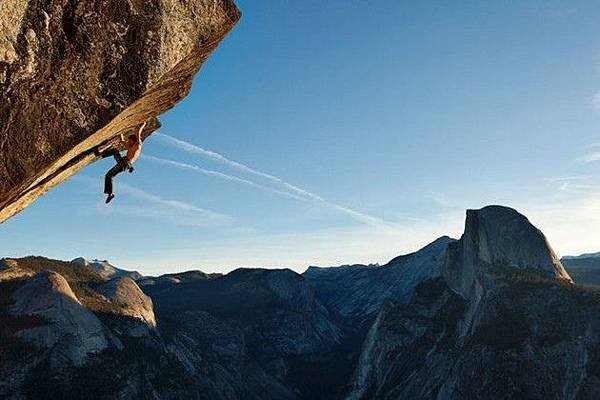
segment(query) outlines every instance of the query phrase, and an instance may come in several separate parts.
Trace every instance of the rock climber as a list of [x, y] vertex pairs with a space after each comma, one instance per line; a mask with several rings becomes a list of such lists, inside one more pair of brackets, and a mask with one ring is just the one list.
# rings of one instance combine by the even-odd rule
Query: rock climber
[[116, 165], [109, 170], [105, 175], [104, 192], [107, 196], [105, 203], [108, 204], [115, 196], [113, 192], [113, 179], [119, 174], [127, 170], [131, 173], [134, 171], [133, 164], [140, 154], [142, 147], [142, 132], [148, 122], [144, 122], [139, 128], [136, 134], [130, 135], [126, 141], [121, 133], [119, 146], [124, 148], [127, 152], [124, 158], [117, 149], [113, 148], [99, 155], [103, 158], [112, 156], [116, 161]]

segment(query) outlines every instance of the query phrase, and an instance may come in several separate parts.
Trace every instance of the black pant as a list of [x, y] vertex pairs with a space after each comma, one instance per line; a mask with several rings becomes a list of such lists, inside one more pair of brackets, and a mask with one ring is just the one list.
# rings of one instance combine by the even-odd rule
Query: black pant
[[106, 173], [105, 177], [104, 194], [113, 194], [113, 178], [120, 173], [124, 172], [131, 167], [129, 162], [126, 158], [122, 157], [117, 149], [112, 149], [102, 154], [103, 159], [104, 158], [112, 156], [116, 159], [116, 165], [113, 167]]

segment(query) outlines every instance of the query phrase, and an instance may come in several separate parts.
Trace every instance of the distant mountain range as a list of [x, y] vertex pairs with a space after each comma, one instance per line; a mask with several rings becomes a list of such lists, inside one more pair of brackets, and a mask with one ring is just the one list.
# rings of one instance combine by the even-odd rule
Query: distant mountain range
[[395, 258], [383, 266], [350, 265], [330, 268], [311, 267], [301, 275], [289, 270], [239, 269], [224, 275], [193, 271], [150, 278], [119, 269], [106, 262], [76, 260], [65, 262], [36, 257], [0, 260], [0, 398], [17, 399], [293, 399], [600, 399], [600, 290], [576, 285], [539, 230], [515, 210], [494, 206], [468, 211], [464, 233], [460, 239], [441, 237], [417, 252]]
[[600, 253], [589, 253], [574, 257], [564, 257], [561, 262], [567, 267], [573, 279], [578, 283], [586, 285], [600, 286]]
[[106, 279], [110, 279], [127, 276], [135, 280], [141, 279], [142, 275], [136, 271], [127, 271], [116, 267], [111, 264], [106, 260], [89, 260], [80, 257], [70, 261], [74, 264], [79, 265], [83, 267], [87, 267], [99, 274], [102, 278]]
[[595, 252], [597, 253], [587, 253], [577, 256], [567, 256], [563, 257], [563, 260], [577, 259], [596, 258], [600, 258], [600, 252]]

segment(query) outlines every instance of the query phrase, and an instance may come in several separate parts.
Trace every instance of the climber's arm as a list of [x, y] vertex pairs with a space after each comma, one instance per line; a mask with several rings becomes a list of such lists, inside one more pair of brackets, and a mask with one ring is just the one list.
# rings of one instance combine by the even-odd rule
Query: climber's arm
[[136, 137], [136, 142], [140, 144], [142, 144], [142, 133], [147, 124], [147, 121], [145, 121], [139, 128]]

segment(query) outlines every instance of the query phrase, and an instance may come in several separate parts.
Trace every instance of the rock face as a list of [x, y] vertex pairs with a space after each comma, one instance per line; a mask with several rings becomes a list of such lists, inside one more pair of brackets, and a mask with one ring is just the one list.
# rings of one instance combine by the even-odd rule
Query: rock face
[[20, 268], [15, 260], [6, 259], [2, 259], [0, 262], [0, 282], [13, 280], [16, 279], [33, 276], [34, 272], [28, 269], [24, 268]]
[[478, 210], [468, 210], [465, 231], [461, 240], [451, 245], [448, 254], [448, 259], [445, 265], [444, 274], [445, 280], [451, 288], [465, 297], [470, 297], [481, 288], [485, 274], [492, 268], [515, 268], [535, 271], [551, 277], [572, 281], [570, 277], [542, 233], [529, 222], [527, 218], [512, 209], [498, 206], [491, 206]]
[[189, 394], [201, 393], [208, 398], [296, 399], [299, 393], [318, 392], [319, 388], [308, 384], [315, 379], [304, 375], [315, 365], [330, 362], [330, 349], [340, 342], [340, 330], [331, 320], [327, 311], [317, 300], [312, 286], [300, 275], [289, 270], [239, 269], [227, 275], [210, 279], [197, 279], [184, 283], [142, 286], [154, 300], [160, 327], [167, 333], [164, 337], [170, 353], [174, 354], [192, 380]]
[[115, 302], [122, 307], [120, 314], [126, 316], [137, 319], [143, 322], [148, 326], [152, 328], [156, 328], [156, 319], [154, 313], [152, 300], [142, 292], [138, 285], [130, 277], [124, 277], [120, 278], [116, 278], [98, 287], [97, 291], [113, 302]]
[[360, 265], [326, 268], [310, 267], [303, 275], [315, 286], [318, 296], [328, 308], [345, 318], [368, 318], [380, 310], [384, 303], [390, 299], [408, 301], [414, 292], [415, 288], [423, 281], [439, 277], [446, 259], [446, 251], [449, 244], [456, 241], [448, 237], [442, 237], [415, 253], [398, 257], [381, 267], [375, 267]]
[[96, 159], [92, 149], [113, 145], [118, 134], [127, 132], [145, 120], [152, 120], [144, 135], [159, 127], [155, 117], [171, 107], [188, 93], [193, 77], [207, 57], [241, 16], [231, 0], [175, 0], [127, 1], [115, 0], [73, 1], [41, 0], [37, 1], [3, 0], [0, 5], [0, 198], [0, 223], [20, 211], [48, 190]]
[[89, 354], [98, 353], [108, 347], [108, 342], [104, 334], [102, 325], [96, 316], [83, 306], [71, 289], [65, 278], [55, 272], [47, 271], [38, 274], [25, 285], [17, 290], [13, 296], [14, 303], [8, 311], [15, 317], [32, 316], [40, 317], [44, 321], [41, 325], [20, 331], [19, 335], [42, 349], [51, 351], [53, 362], [58, 363], [65, 359], [76, 365], [81, 365]]
[[[542, 234], [515, 210], [499, 207], [468, 211], [465, 233], [459, 241], [444, 236], [415, 253], [395, 258], [383, 266], [352, 265], [334, 268], [309, 268], [303, 275], [287, 270], [240, 269], [225, 275], [206, 274], [199, 271], [144, 278], [136, 282], [125, 276], [107, 281], [90, 267], [33, 257], [1, 260], [0, 267], [16, 275], [0, 282], [0, 397], [9, 399], [90, 398], [90, 392], [105, 398], [134, 399], [140, 398], [265, 399], [342, 399], [361, 400], [406, 399], [566, 399], [583, 400], [600, 398], [600, 291], [573, 284]], [[64, 334], [79, 323], [78, 353]], [[96, 331], [105, 337], [101, 347], [88, 346]], [[47, 349], [51, 341], [60, 354], [79, 354], [68, 358]], [[83, 310], [89, 314], [81, 321], [70, 316]], [[51, 330], [48, 335], [36, 336], [36, 329]], [[32, 343], [45, 346], [41, 353]], [[90, 313], [98, 322], [90, 323]]]

